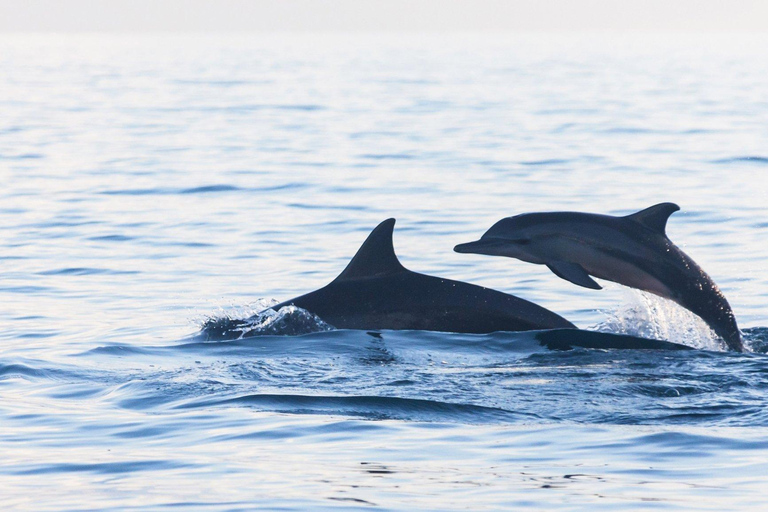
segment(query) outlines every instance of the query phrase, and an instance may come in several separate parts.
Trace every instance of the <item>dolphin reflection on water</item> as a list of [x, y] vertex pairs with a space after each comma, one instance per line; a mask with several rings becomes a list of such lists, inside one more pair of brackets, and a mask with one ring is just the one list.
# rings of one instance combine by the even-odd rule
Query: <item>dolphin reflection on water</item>
[[596, 277], [649, 292], [675, 302], [702, 318], [726, 343], [731, 350], [743, 352], [744, 348], [734, 314], [725, 297], [711, 278], [686, 254], [667, 237], [665, 230], [668, 217], [680, 208], [674, 203], [662, 203], [624, 217], [576, 212], [555, 212], [523, 214], [499, 220], [477, 241], [457, 245], [454, 250], [460, 253], [472, 253], [510, 257], [536, 264], [544, 264], [556, 275], [577, 285], [593, 289], [602, 287], [589, 276]]

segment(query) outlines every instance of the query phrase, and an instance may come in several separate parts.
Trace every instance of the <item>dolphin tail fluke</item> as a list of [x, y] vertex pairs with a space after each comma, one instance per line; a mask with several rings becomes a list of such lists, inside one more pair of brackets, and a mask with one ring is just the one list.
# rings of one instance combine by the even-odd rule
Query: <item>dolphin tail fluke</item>
[[603, 289], [600, 285], [592, 279], [584, 268], [575, 263], [563, 261], [553, 261], [547, 263], [547, 267], [556, 275], [561, 278], [580, 286], [592, 289]]

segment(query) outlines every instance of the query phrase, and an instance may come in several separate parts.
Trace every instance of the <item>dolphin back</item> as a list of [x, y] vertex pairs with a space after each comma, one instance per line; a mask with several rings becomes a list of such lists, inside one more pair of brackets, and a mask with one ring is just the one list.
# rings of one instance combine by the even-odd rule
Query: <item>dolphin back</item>
[[336, 328], [353, 329], [427, 330], [466, 333], [488, 333], [498, 331], [518, 331], [557, 328], [574, 328], [573, 324], [560, 316], [542, 307], [512, 295], [471, 284], [412, 272], [400, 263], [394, 251], [392, 237], [395, 219], [387, 219], [374, 229], [341, 274], [325, 287], [274, 306], [273, 310], [291, 304], [308, 310]]

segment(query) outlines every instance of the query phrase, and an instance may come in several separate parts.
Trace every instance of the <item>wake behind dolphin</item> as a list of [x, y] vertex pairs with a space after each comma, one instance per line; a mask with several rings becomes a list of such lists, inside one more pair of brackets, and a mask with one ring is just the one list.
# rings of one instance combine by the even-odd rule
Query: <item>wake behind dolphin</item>
[[669, 216], [680, 208], [674, 203], [662, 203], [624, 217], [575, 212], [529, 213], [503, 219], [497, 222], [478, 241], [457, 245], [455, 252], [505, 256], [537, 264], [544, 264], [558, 276], [575, 284], [592, 289], [601, 289], [590, 275], [649, 292], [674, 301], [702, 318], [726, 343], [731, 350], [744, 351], [741, 336], [732, 310], [724, 295], [710, 277], [666, 236], [665, 228]]

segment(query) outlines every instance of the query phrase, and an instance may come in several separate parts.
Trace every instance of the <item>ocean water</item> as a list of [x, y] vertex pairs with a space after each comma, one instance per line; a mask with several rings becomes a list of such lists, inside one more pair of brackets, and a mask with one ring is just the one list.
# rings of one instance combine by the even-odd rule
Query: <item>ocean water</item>
[[[653, 36], [5, 35], [0, 38], [0, 458], [0, 492], [5, 510], [276, 510], [584, 510], [757, 510], [768, 502], [768, 65], [766, 39], [756, 36]], [[323, 286], [341, 271], [375, 224], [396, 216], [395, 247], [402, 262], [412, 270], [484, 285], [523, 297], [561, 314], [582, 328], [660, 338], [697, 347], [694, 351], [546, 350], [528, 333], [467, 334], [327, 330], [292, 337], [263, 325], [263, 336], [209, 340], [201, 326], [247, 318], [272, 300], [283, 300]], [[608, 283], [602, 292], [579, 288], [552, 275], [546, 268], [507, 259], [452, 253], [453, 245], [475, 239], [499, 218], [529, 211], [569, 210], [623, 215], [666, 200], [683, 207], [670, 220], [667, 234], [715, 279], [732, 305], [750, 352], [727, 354], [701, 321], [671, 303]]]

